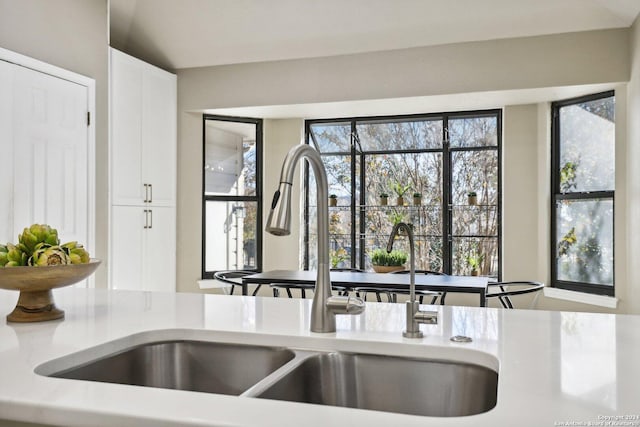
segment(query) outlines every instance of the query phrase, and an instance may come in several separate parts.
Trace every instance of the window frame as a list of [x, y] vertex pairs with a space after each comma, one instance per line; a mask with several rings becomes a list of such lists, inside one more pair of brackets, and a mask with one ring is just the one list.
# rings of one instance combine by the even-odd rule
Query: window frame
[[[615, 181], [613, 191], [577, 191], [562, 193], [560, 189], [560, 166], [561, 146], [560, 131], [561, 133], [560, 112], [561, 108], [582, 103], [599, 100], [615, 96], [615, 90], [608, 91], [557, 101], [551, 103], [551, 186], [550, 227], [550, 285], [555, 288], [591, 294], [615, 297], [615, 253], [616, 249], [615, 238]], [[597, 200], [611, 200], [613, 206], [612, 235], [613, 254], [612, 271], [613, 278], [611, 286], [607, 285], [582, 282], [567, 281], [558, 279], [558, 248], [557, 241], [558, 211], [557, 206], [559, 201], [566, 200]], [[615, 154], [614, 156], [614, 168], [615, 166]]]
[[[202, 279], [213, 279], [217, 270], [211, 271], [206, 271], [206, 232], [207, 228], [206, 219], [206, 204], [211, 201], [226, 202], [252, 202], [257, 204], [256, 223], [256, 268], [252, 269], [238, 269], [249, 271], [261, 272], [263, 259], [262, 252], [263, 235], [262, 230], [263, 202], [262, 204], [263, 187], [263, 119], [243, 117], [203, 114], [202, 125], [202, 163], [201, 184], [202, 202], [201, 219], [202, 223], [201, 262], [201, 275]], [[206, 120], [223, 121], [250, 124], [254, 124], [256, 128], [256, 192], [255, 196], [205, 195], [205, 175], [204, 170], [206, 155]]]
[[[452, 153], [468, 151], [469, 152], [495, 150], [497, 157], [497, 195], [496, 210], [497, 270], [497, 279], [502, 280], [503, 260], [502, 247], [503, 243], [502, 222], [503, 203], [502, 198], [502, 175], [503, 171], [502, 156], [502, 109], [489, 109], [452, 112], [381, 116], [371, 116], [305, 120], [305, 142], [317, 148], [311, 130], [313, 124], [351, 124], [350, 152], [327, 152], [320, 155], [351, 155], [352, 194], [351, 199], [351, 224], [356, 224], [356, 216], [360, 218], [358, 227], [351, 227], [351, 248], [359, 248], [357, 255], [351, 257], [350, 268], [362, 268], [365, 264], [365, 252], [362, 248], [366, 239], [364, 213], [366, 200], [364, 190], [366, 183], [365, 168], [361, 167], [359, 175], [360, 188], [356, 188], [356, 164], [358, 157], [363, 165], [365, 155], [386, 154], [431, 153], [442, 153], [443, 158], [442, 219], [442, 271], [449, 275], [453, 269], [453, 239], [457, 237], [466, 237], [473, 238], [479, 236], [459, 236], [453, 234], [453, 213], [451, 180]], [[443, 146], [439, 148], [430, 148], [395, 150], [373, 150], [364, 152], [358, 149], [357, 125], [379, 122], [402, 122], [420, 120], [438, 120], [442, 120], [442, 136]], [[450, 119], [473, 118], [496, 117], [497, 135], [496, 146], [450, 147], [448, 132]], [[304, 224], [302, 269], [309, 270], [309, 224], [310, 213], [309, 186], [309, 167], [305, 164], [304, 175], [304, 197], [303, 212]]]

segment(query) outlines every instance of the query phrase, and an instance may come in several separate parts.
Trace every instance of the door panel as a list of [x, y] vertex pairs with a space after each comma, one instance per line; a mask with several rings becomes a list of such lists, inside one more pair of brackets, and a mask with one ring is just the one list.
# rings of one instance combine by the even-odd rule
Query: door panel
[[7, 62], [0, 60], [0, 170], [0, 243], [4, 243], [15, 240], [17, 236], [13, 235], [13, 222], [14, 212], [13, 207], [14, 203], [13, 198], [13, 132], [12, 111], [13, 107], [11, 94], [14, 71], [16, 66]]
[[22, 67], [15, 75], [13, 84], [14, 170], [14, 213], [13, 240], [27, 226], [34, 223], [46, 223], [58, 229], [59, 236], [66, 241], [76, 240], [86, 245], [88, 237], [88, 141], [86, 115], [87, 111], [87, 87]]

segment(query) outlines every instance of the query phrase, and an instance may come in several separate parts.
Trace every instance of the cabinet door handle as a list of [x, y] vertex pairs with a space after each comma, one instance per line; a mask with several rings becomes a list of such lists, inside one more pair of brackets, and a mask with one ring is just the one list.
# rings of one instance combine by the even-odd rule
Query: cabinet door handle
[[149, 192], [149, 197], [148, 202], [151, 203], [152, 203], [153, 193], [152, 184], [148, 184]]
[[153, 213], [151, 209], [148, 210], [149, 216], [149, 225], [148, 227], [150, 230], [153, 226]]
[[148, 202], [148, 184], [145, 183], [144, 186], [144, 198], [143, 202], [146, 203]]
[[148, 229], [149, 227], [148, 223], [149, 223], [148, 219], [148, 214], [149, 210], [145, 209], [142, 211], [144, 212], [145, 220], [144, 229]]

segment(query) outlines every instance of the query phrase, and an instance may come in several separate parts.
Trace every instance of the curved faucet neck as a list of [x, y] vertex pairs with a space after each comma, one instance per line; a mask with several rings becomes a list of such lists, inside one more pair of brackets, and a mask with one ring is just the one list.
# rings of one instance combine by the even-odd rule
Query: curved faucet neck
[[290, 206], [291, 202], [290, 193], [296, 167], [299, 160], [304, 156], [311, 166], [316, 180], [317, 206], [317, 275], [314, 295], [311, 310], [311, 331], [325, 333], [336, 331], [336, 314], [360, 314], [364, 309], [364, 302], [360, 299], [343, 296], [332, 296], [332, 287], [330, 279], [329, 248], [328, 197], [328, 185], [326, 173], [320, 154], [309, 145], [298, 145], [291, 149], [285, 158], [282, 168], [279, 189], [274, 196], [266, 230], [272, 234], [281, 235], [289, 234], [290, 228]]
[[285, 159], [281, 171], [280, 182], [292, 185], [297, 164], [300, 159], [304, 157], [308, 161], [312, 168], [316, 183], [316, 194], [318, 242], [317, 254], [318, 270], [324, 268], [329, 269], [329, 246], [328, 223], [328, 206], [327, 202], [328, 194], [328, 184], [326, 172], [320, 155], [315, 149], [310, 146], [305, 144], [301, 144], [291, 149]]
[[411, 226], [403, 222], [399, 222], [394, 225], [390, 235], [386, 250], [387, 252], [391, 252], [393, 248], [393, 244], [397, 235], [404, 232], [404, 234], [409, 238], [410, 270], [410, 301], [415, 301], [415, 247], [413, 230]]

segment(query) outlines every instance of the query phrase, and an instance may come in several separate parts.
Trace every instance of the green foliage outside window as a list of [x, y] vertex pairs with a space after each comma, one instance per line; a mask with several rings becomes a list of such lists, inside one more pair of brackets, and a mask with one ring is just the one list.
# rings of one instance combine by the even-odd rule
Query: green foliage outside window
[[[330, 187], [339, 194], [351, 194], [356, 201], [355, 211], [348, 210], [340, 211], [341, 221], [330, 221], [331, 251], [346, 247], [356, 267], [365, 269], [372, 267], [371, 249], [385, 245], [394, 224], [401, 221], [414, 224], [416, 268], [438, 271], [445, 271], [445, 260], [450, 260], [452, 274], [469, 274], [466, 259], [469, 245], [476, 241], [485, 258], [482, 272], [497, 277], [499, 261], [498, 239], [499, 221], [499, 166], [498, 143], [499, 127], [498, 112], [477, 115], [451, 115], [446, 121], [441, 117], [410, 118], [391, 118], [374, 122], [356, 119], [334, 122], [313, 121], [310, 126], [309, 143], [317, 147], [322, 155]], [[307, 251], [308, 269], [316, 268], [314, 213], [313, 207], [310, 211]], [[414, 194], [421, 197], [420, 203], [410, 202], [403, 206], [387, 205], [382, 202], [381, 195], [408, 196]], [[468, 209], [467, 194], [470, 188], [476, 190], [482, 202], [482, 209]], [[308, 202], [312, 207], [315, 203], [315, 185], [311, 175], [308, 190]], [[452, 237], [446, 247], [443, 234], [446, 222], [450, 222]], [[398, 249], [408, 251], [407, 239], [400, 239], [395, 243]], [[450, 137], [450, 145], [456, 149], [448, 152], [444, 143], [445, 134]], [[450, 216], [442, 203], [447, 199], [452, 210]]]

